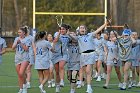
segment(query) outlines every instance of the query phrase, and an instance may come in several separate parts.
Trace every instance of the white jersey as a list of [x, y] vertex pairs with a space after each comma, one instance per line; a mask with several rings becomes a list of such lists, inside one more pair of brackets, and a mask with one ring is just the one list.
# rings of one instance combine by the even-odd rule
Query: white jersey
[[86, 51], [89, 50], [94, 50], [94, 46], [93, 48], [94, 44], [93, 43], [93, 39], [95, 35], [95, 33], [93, 32], [91, 33], [89, 33], [85, 35], [79, 35], [77, 39], [78, 39], [79, 49], [80, 54], [81, 53]]
[[[2, 52], [2, 49], [7, 47], [6, 42], [3, 38], [0, 37], [0, 52]], [[0, 54], [0, 65], [2, 61], [2, 54]]]
[[71, 62], [76, 62], [80, 61], [80, 58], [79, 47], [80, 46], [76, 45], [69, 44], [68, 48], [69, 60]]
[[132, 59], [135, 59], [133, 60], [137, 59], [138, 56], [137, 56], [139, 52], [139, 45], [136, 46], [132, 48], [132, 54], [131, 52], [132, 56]]
[[[16, 49], [15, 59], [15, 63], [16, 65], [21, 63], [25, 61], [29, 61], [29, 51], [25, 51], [20, 44], [17, 44]], [[25, 38], [21, 40], [21, 43], [27, 46], [28, 47], [31, 45], [29, 44], [30, 42]], [[16, 41], [20, 38], [19, 37], [15, 38], [14, 43], [14, 44], [18, 42]]]
[[116, 42], [110, 42], [109, 40], [106, 44], [107, 50], [108, 50], [107, 61], [113, 61], [114, 57], [116, 59], [118, 59], [118, 48], [116, 44], [114, 43]]
[[99, 39], [95, 38], [94, 41], [94, 43], [95, 49], [97, 53], [103, 54], [104, 50], [104, 48], [105, 42], [103, 38], [102, 37]]
[[55, 64], [61, 61], [62, 60], [66, 62], [68, 62], [68, 45], [71, 39], [68, 35], [60, 35], [57, 43], [55, 44], [54, 49], [54, 53], [52, 53], [52, 59], [51, 59], [53, 63], [54, 64]]
[[[0, 52], [2, 52], [2, 49], [7, 47], [6, 42], [3, 38], [0, 37]], [[1, 56], [1, 55], [0, 54], [0, 56]]]
[[68, 48], [69, 60], [67, 64], [68, 70], [79, 70], [80, 68], [80, 59], [79, 46], [77, 45], [69, 44]]
[[94, 50], [94, 46], [93, 39], [95, 35], [95, 33], [93, 32], [91, 33], [89, 33], [85, 35], [77, 35], [79, 36], [74, 38], [77, 39], [79, 47], [79, 52], [81, 53], [80, 58], [80, 67], [82, 67], [86, 65], [90, 65], [95, 63], [95, 56], [94, 58], [95, 55], [93, 51], [92, 51], [89, 53], [83, 53], [89, 50]]
[[139, 58], [140, 47], [139, 43], [140, 45], [140, 39], [137, 39], [136, 41], [136, 45], [135, 43], [134, 46], [132, 49], [132, 59], [136, 60], [137, 59]]
[[49, 55], [49, 51], [52, 47], [50, 43], [48, 41], [44, 40], [40, 40], [35, 43], [36, 51], [35, 67], [35, 69], [48, 69], [50, 66], [49, 59], [50, 61]]
[[60, 54], [60, 55], [67, 54], [68, 45], [70, 41], [70, 37], [67, 35], [60, 35], [58, 42], [55, 44], [55, 53]]

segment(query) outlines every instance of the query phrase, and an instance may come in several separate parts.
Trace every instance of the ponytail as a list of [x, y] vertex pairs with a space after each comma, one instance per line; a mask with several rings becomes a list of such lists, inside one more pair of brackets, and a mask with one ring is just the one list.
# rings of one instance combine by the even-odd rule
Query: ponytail
[[23, 31], [25, 34], [26, 36], [29, 31], [29, 27], [28, 26], [25, 26], [18, 28]]
[[35, 40], [33, 41], [37, 42], [37, 41], [42, 39], [42, 37], [43, 39], [46, 34], [46, 32], [45, 31], [42, 31], [38, 32], [35, 36]]
[[34, 42], [37, 42], [38, 41], [40, 37], [39, 36], [39, 32], [37, 32], [35, 36]]

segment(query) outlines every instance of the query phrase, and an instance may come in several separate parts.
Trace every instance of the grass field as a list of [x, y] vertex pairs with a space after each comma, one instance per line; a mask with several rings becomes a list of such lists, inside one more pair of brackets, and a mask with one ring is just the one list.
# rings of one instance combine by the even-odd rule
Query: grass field
[[[0, 66], [0, 93], [17, 93], [19, 89], [18, 86], [17, 79], [17, 75], [15, 70], [14, 59], [14, 53], [12, 52], [7, 52], [7, 53], [3, 55], [3, 62]], [[93, 78], [92, 82], [92, 86], [94, 90], [94, 93], [140, 93], [140, 88], [136, 88], [128, 89], [124, 91], [118, 89], [116, 84], [118, 84], [118, 80], [117, 79], [116, 74], [112, 73], [112, 76], [110, 84], [111, 84], [109, 89], [103, 89], [102, 87], [105, 81], [104, 80], [98, 83], [99, 82], [96, 82]], [[37, 72], [36, 70], [32, 69], [32, 80], [31, 85], [32, 83], [32, 88], [28, 90], [28, 93], [40, 93], [38, 86], [39, 85], [38, 81], [38, 77]], [[69, 93], [70, 87], [69, 83], [65, 78], [65, 87], [61, 89], [61, 92], [59, 93]], [[80, 89], [76, 89], [76, 93], [85, 93], [86, 89], [86, 86]], [[55, 88], [47, 88], [47, 85], [45, 89], [47, 92], [48, 93], [55, 93]]]

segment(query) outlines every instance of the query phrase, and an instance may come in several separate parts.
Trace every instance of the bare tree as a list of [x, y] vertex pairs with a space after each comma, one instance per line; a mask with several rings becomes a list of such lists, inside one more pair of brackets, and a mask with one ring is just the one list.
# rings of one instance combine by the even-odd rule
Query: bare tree
[[14, 1], [14, 5], [16, 16], [16, 20], [17, 24], [16, 29], [18, 28], [20, 24], [20, 19], [19, 21], [20, 17], [19, 19], [19, 13], [17, 4], [17, 0], [12, 0]]

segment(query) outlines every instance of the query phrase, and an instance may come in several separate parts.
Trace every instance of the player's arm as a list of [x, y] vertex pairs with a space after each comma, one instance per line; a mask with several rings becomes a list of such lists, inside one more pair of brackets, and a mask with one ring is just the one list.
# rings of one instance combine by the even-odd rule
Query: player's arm
[[53, 43], [52, 46], [53, 47], [49, 50], [54, 53], [55, 51], [55, 43]]
[[35, 43], [33, 48], [34, 54], [34, 58], [36, 58], [36, 48]]
[[51, 50], [50, 48], [51, 52], [55, 52], [55, 46], [58, 41], [59, 41], [60, 33], [59, 31], [56, 37], [55, 37], [53, 41], [52, 47]]
[[60, 29], [57, 35], [57, 37], [56, 35], [53, 41], [54, 44], [58, 42], [59, 41], [60, 33]]
[[7, 45], [6, 46], [6, 41], [4, 39], [2, 50], [0, 53], [1, 55], [5, 53], [6, 53], [6, 49]]
[[28, 51], [29, 47], [22, 43], [20, 43], [20, 44], [25, 51]]
[[12, 46], [12, 48], [14, 51], [17, 46], [17, 44], [21, 43], [20, 42], [19, 38], [18, 41], [16, 38]]
[[96, 34], [103, 30], [107, 25], [107, 22], [105, 23], [101, 26], [95, 31], [94, 30], [94, 34]]
[[31, 42], [27, 42], [25, 43], [21, 42], [21, 41], [20, 37], [18, 41], [22, 48], [26, 51], [28, 51], [30, 44], [29, 43]]
[[35, 44], [36, 43], [32, 42], [33, 51], [34, 53], [34, 57], [36, 54], [36, 49]]
[[5, 53], [6, 52], [6, 48], [2, 48], [2, 51], [0, 53], [1, 55]]
[[50, 43], [46, 43], [46, 45], [50, 51], [54, 53], [55, 51], [55, 47], [54, 49], [55, 46], [53, 42], [52, 46]]
[[[109, 22], [107, 21], [95, 31], [94, 30], [94, 34], [96, 34], [103, 30], [107, 25], [108, 23]], [[108, 21], [110, 22], [112, 21], [110, 20]]]

